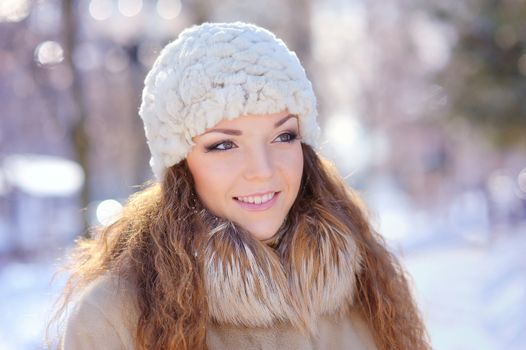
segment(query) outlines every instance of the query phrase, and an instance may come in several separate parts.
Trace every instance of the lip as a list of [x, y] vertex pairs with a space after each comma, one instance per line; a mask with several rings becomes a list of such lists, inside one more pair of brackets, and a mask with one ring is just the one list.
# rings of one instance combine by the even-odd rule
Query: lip
[[[252, 203], [248, 203], [240, 201], [235, 198], [232, 199], [241, 206], [241, 207], [250, 211], [263, 211], [268, 209], [272, 207], [276, 202], [281, 193], [282, 192], [273, 192], [275, 193], [274, 197], [270, 200], [264, 203], [258, 204]], [[266, 194], [272, 192], [264, 192], [260, 195]], [[257, 195], [259, 194], [254, 194], [251, 196]]]

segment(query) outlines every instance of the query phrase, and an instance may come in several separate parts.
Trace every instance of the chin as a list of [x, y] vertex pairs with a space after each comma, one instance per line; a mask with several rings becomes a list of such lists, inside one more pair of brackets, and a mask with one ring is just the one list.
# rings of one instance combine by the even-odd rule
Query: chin
[[247, 227], [246, 229], [251, 235], [253, 237], [258, 240], [265, 240], [271, 238], [277, 233], [278, 227], [258, 226], [260, 227]]

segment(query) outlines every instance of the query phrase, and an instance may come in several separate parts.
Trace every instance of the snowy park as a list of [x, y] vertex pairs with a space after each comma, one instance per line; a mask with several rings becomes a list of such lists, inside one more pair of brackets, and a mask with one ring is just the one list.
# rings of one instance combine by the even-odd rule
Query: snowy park
[[108, 225], [119, 216], [129, 196], [154, 179], [144, 127], [138, 114], [145, 78], [164, 46], [173, 41], [185, 27], [206, 22], [250, 21], [276, 32], [304, 65], [313, 87], [321, 136], [316, 152], [328, 160], [366, 204], [371, 224], [404, 266], [435, 350], [526, 350], [526, 31], [526, 5], [525, 1], [449, 0], [437, 2], [348, 0], [269, 0], [264, 2], [152, 0], [0, 0], [0, 350], [44, 350], [44, 332], [68, 275], [58, 273], [78, 237], [87, 236], [90, 228]]

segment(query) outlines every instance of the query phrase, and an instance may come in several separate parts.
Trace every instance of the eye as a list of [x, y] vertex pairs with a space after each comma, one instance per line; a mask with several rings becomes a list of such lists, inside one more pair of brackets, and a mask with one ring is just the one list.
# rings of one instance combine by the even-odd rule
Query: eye
[[206, 147], [206, 151], [208, 152], [212, 151], [225, 151], [230, 149], [237, 148], [237, 147], [232, 141], [228, 140], [225, 140], [218, 143]]
[[284, 142], [291, 143], [295, 140], [297, 139], [297, 134], [294, 132], [286, 132], [281, 134], [275, 139], [279, 142]]

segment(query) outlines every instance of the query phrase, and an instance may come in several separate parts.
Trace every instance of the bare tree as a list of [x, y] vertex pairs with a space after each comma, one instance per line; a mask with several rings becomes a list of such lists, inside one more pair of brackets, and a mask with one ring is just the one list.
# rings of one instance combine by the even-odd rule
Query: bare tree
[[82, 82], [79, 71], [73, 63], [73, 55], [78, 37], [78, 26], [79, 20], [76, 16], [75, 10], [76, 0], [63, 0], [62, 4], [64, 45], [64, 61], [72, 73], [73, 79], [72, 78], [71, 92], [74, 108], [76, 115], [72, 123], [68, 129], [68, 134], [71, 140], [77, 160], [83, 170], [85, 177], [84, 183], [81, 188], [81, 204], [84, 209], [82, 217], [83, 217], [84, 235], [87, 236], [89, 223], [87, 209], [90, 199], [89, 183], [90, 175], [88, 158], [90, 147], [90, 143], [85, 128], [87, 113]]

